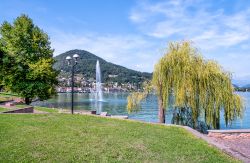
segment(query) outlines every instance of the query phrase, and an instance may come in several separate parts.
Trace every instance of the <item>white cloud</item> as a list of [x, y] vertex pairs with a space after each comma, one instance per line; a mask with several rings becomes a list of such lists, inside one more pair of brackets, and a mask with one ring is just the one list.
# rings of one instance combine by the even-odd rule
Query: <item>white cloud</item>
[[206, 4], [205, 1], [193, 0], [171, 0], [157, 3], [143, 3], [141, 6], [140, 4], [131, 12], [130, 16], [130, 20], [138, 25], [141, 30], [146, 34], [153, 37], [171, 39], [175, 38], [191, 40], [199, 44], [202, 49], [215, 49], [219, 47], [227, 47], [239, 44], [246, 40], [250, 40], [250, 8], [240, 11], [234, 13], [226, 14], [223, 8], [219, 9], [210, 10], [211, 4]]
[[[214, 4], [209, 4], [205, 1], [197, 0], [169, 0], [156, 3], [149, 3], [146, 1], [138, 1], [138, 4], [131, 11], [129, 18], [139, 30], [138, 33], [119, 34], [97, 33], [71, 33], [59, 30], [49, 30], [51, 38], [52, 46], [55, 50], [55, 55], [65, 52], [72, 49], [81, 49], [86, 50], [103, 58], [108, 61], [136, 70], [152, 72], [154, 65], [163, 54], [163, 49], [165, 48], [168, 41], [183, 40], [192, 40], [196, 46], [203, 52], [207, 58], [217, 60], [228, 70], [233, 72], [235, 78], [243, 80], [249, 78], [250, 74], [248, 72], [250, 65], [248, 63], [250, 56], [250, 9], [240, 9], [230, 12], [226, 12], [224, 8], [210, 8]], [[78, 19], [69, 19], [80, 24], [86, 24]]]
[[249, 60], [250, 56], [250, 7], [236, 4], [241, 2], [234, 1], [231, 7], [221, 5], [217, 5], [222, 1], [214, 1], [196, 0], [170, 0], [168, 1], [162, 1], [155, 3], [146, 2], [140, 3], [130, 12], [130, 19], [142, 33], [156, 39], [168, 41], [183, 40], [191, 40], [194, 44], [204, 54], [206, 58], [217, 60], [227, 70], [231, 71], [234, 75], [234, 79], [247, 80], [250, 82], [250, 73], [248, 72], [250, 68]]

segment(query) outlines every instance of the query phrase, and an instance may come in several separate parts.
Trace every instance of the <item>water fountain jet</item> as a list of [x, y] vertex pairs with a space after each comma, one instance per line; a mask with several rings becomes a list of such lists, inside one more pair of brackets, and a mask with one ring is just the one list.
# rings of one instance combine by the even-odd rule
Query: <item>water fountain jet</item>
[[101, 76], [100, 65], [99, 60], [97, 60], [96, 65], [96, 87], [95, 100], [98, 101], [103, 101], [103, 95], [101, 81]]

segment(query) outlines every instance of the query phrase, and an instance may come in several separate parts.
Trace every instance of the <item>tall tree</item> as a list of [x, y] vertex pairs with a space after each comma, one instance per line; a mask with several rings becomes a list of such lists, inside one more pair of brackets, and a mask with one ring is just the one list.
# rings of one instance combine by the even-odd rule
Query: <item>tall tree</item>
[[1, 36], [0, 40], [4, 54], [2, 61], [3, 61], [2, 70], [4, 87], [9, 90], [18, 94], [25, 99], [25, 104], [30, 104], [34, 98], [38, 98], [44, 100], [50, 97], [55, 91], [55, 87], [57, 83], [57, 79], [56, 78], [58, 73], [52, 67], [54, 62], [53, 55], [53, 50], [51, 49], [48, 35], [45, 33], [38, 27], [34, 25], [32, 19], [25, 15], [21, 15], [15, 19], [13, 24], [6, 22], [3, 23], [0, 28], [0, 32]]
[[[151, 83], [151, 87], [155, 90], [158, 97], [159, 121], [161, 123], [165, 123], [165, 117], [166, 109], [171, 106], [178, 110], [189, 112], [191, 111], [192, 127], [197, 128], [198, 117], [204, 116], [206, 124], [214, 128], [219, 128], [220, 111], [224, 109], [224, 117], [227, 125], [237, 117], [241, 117], [243, 107], [243, 103], [240, 96], [234, 93], [234, 88], [231, 82], [231, 74], [223, 70], [223, 69], [217, 62], [210, 60], [205, 60], [196, 48], [192, 47], [190, 42], [178, 42], [176, 43], [170, 43], [166, 53], [155, 66]], [[134, 93], [128, 97], [128, 103], [127, 107], [129, 111], [132, 111], [139, 106], [141, 100], [147, 97], [149, 91], [146, 88], [146, 92], [138, 93]]]
[[3, 56], [4, 54], [2, 48], [1, 41], [0, 44], [0, 92], [2, 90], [3, 84], [3, 70], [2, 72], [3, 68]]

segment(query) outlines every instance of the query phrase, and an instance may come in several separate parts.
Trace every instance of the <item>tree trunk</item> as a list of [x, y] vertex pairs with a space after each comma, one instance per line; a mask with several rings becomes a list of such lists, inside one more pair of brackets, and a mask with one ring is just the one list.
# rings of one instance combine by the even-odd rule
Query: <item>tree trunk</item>
[[215, 125], [216, 129], [220, 129], [220, 113], [218, 113], [218, 117], [214, 119], [217, 119], [215, 120], [216, 122], [216, 127]]
[[25, 97], [25, 104], [28, 105], [31, 103], [31, 99], [27, 97]]
[[165, 123], [165, 110], [163, 106], [163, 101], [162, 97], [158, 97], [158, 106], [159, 112], [158, 110], [159, 123]]
[[216, 113], [214, 113], [213, 116], [213, 122], [212, 122], [214, 130], [215, 129], [220, 129], [220, 114], [218, 113], [217, 112], [218, 116], [217, 118]]

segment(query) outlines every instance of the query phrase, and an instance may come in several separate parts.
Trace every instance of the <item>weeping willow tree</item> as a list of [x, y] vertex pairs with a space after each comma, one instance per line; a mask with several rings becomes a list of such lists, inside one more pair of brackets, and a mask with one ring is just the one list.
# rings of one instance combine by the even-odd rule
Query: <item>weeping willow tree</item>
[[128, 101], [127, 110], [130, 112], [140, 109], [140, 102], [148, 96], [150, 91], [155, 90], [158, 98], [158, 114], [160, 123], [165, 123], [165, 116], [166, 110], [170, 105], [175, 109], [190, 111], [193, 127], [197, 126], [198, 118], [200, 117], [204, 117], [205, 123], [213, 128], [219, 128], [220, 115], [220, 111], [224, 109], [224, 117], [227, 125], [231, 123], [236, 117], [242, 117], [243, 102], [240, 96], [234, 93], [234, 88], [231, 81], [231, 73], [226, 71], [216, 62], [212, 60], [205, 60], [196, 48], [194, 48], [190, 42], [176, 42], [174, 43], [170, 43], [168, 48], [165, 54], [154, 67], [153, 78], [151, 82], [146, 84], [147, 88], [142, 92], [136, 92], [128, 96]]

